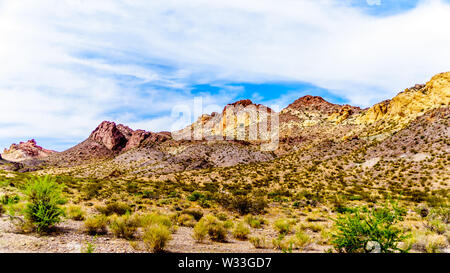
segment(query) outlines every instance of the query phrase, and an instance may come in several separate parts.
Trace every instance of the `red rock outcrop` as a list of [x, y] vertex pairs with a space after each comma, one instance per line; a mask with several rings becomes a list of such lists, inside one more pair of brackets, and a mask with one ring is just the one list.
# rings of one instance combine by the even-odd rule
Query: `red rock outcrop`
[[340, 106], [329, 102], [325, 100], [321, 97], [319, 96], [315, 96], [307, 95], [298, 99], [288, 106], [287, 108], [298, 110], [317, 110], [323, 112], [331, 112], [340, 108]]
[[[272, 109], [266, 106], [260, 104], [256, 104], [251, 101], [252, 100], [247, 99], [245, 100], [240, 100], [230, 104], [226, 105], [223, 110], [222, 113], [223, 115], [226, 111], [228, 107], [229, 108], [230, 106], [234, 107], [239, 111], [246, 107], [250, 105], [252, 105], [256, 106], [257, 109], [261, 109], [259, 108], [262, 107], [266, 108], [269, 113], [272, 112]], [[210, 115], [213, 116], [215, 115]]]
[[21, 142], [18, 144], [12, 144], [9, 149], [5, 149], [2, 155], [3, 159], [15, 162], [23, 161], [25, 160], [38, 158], [38, 159], [46, 157], [57, 152], [52, 150], [45, 149], [40, 146], [38, 146], [35, 140], [31, 139], [26, 142]]
[[120, 130], [119, 130], [114, 122], [104, 121], [92, 132], [89, 138], [97, 142], [102, 144], [110, 150], [115, 151], [119, 151], [123, 149], [126, 145], [128, 140]]
[[114, 152], [126, 151], [139, 146], [145, 141], [148, 140], [148, 142], [161, 142], [166, 140], [170, 138], [170, 133], [167, 132], [157, 133], [148, 132], [143, 130], [133, 130], [127, 126], [120, 124], [116, 125], [114, 122], [104, 121], [93, 131], [89, 138], [90, 139], [96, 142], [104, 145], [105, 147]]

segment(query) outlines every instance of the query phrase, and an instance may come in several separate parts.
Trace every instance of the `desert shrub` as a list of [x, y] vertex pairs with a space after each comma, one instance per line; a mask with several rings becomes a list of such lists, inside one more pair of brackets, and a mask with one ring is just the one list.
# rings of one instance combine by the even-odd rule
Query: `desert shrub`
[[200, 222], [195, 225], [193, 231], [193, 238], [198, 242], [203, 242], [208, 234], [208, 227], [204, 221], [202, 222], [200, 224]]
[[408, 239], [406, 243], [409, 245], [422, 252], [431, 253], [439, 253], [443, 248], [447, 247], [447, 242], [448, 242], [447, 238], [443, 235], [433, 234], [428, 231], [422, 232], [424, 231], [415, 231], [413, 237]]
[[447, 225], [440, 220], [438, 219], [431, 219], [433, 220], [428, 220], [426, 224], [425, 225], [428, 229], [438, 234], [443, 234], [445, 233], [447, 229]]
[[358, 208], [355, 213], [349, 213], [334, 220], [337, 233], [332, 234], [332, 243], [338, 252], [354, 253], [357, 252], [369, 252], [367, 246], [369, 242], [376, 242], [380, 245], [381, 252], [386, 253], [397, 252], [406, 252], [409, 250], [400, 249], [397, 244], [409, 237], [400, 229], [394, 225], [403, 219], [404, 210], [400, 209], [395, 203], [391, 206], [386, 205], [382, 208], [377, 209], [373, 208], [369, 210], [366, 208]]
[[199, 210], [196, 210], [191, 209], [187, 210], [184, 210], [183, 209], [182, 214], [185, 214], [192, 215], [196, 221], [199, 221], [203, 216], [203, 212]]
[[81, 252], [84, 253], [94, 253], [94, 252], [96, 248], [95, 244], [96, 238], [96, 236], [95, 235], [91, 242], [87, 241], [84, 244], [81, 249]]
[[235, 223], [231, 220], [225, 220], [227, 221], [223, 221], [223, 226], [224, 224], [225, 229], [230, 229], [234, 227]]
[[273, 224], [278, 233], [284, 235], [288, 234], [291, 230], [292, 224], [292, 220], [282, 218], [275, 220], [274, 224]]
[[83, 188], [83, 191], [85, 195], [84, 198], [85, 200], [89, 200], [97, 196], [98, 196], [99, 192], [101, 189], [102, 188], [101, 183], [95, 182], [89, 182], [91, 183], [87, 183]]
[[84, 225], [87, 232], [88, 233], [92, 235], [99, 234], [105, 234], [107, 233], [107, 229], [108, 219], [105, 215], [95, 215], [97, 216], [92, 216], [87, 218], [84, 222]]
[[70, 219], [77, 221], [83, 221], [85, 218], [85, 213], [80, 206], [75, 205], [71, 205], [66, 208], [66, 216]]
[[262, 249], [268, 248], [268, 243], [266, 242], [266, 238], [263, 236], [251, 236], [253, 237], [249, 237], [249, 241], [255, 248]]
[[208, 215], [204, 217], [195, 225], [194, 230], [194, 238], [198, 241], [202, 241], [200, 240], [204, 239], [204, 235], [205, 229], [211, 240], [216, 241], [222, 242], [226, 240], [226, 237], [227, 231], [222, 222], [212, 215]]
[[272, 241], [272, 245], [274, 249], [281, 249], [283, 248], [282, 243], [283, 239], [284, 241], [285, 235], [281, 234], [279, 234], [278, 237], [273, 239]]
[[260, 214], [264, 212], [266, 207], [267, 207], [267, 203], [266, 199], [262, 196], [253, 194], [246, 194], [243, 192], [239, 191], [234, 195], [228, 194], [224, 194], [216, 195], [215, 200], [223, 207], [229, 210], [238, 212], [240, 215], [244, 215], [252, 213], [255, 214]]
[[198, 199], [202, 199], [206, 197], [201, 193], [197, 191], [194, 191], [192, 194], [187, 197], [188, 200], [194, 202], [200, 200]]
[[164, 251], [164, 249], [168, 241], [172, 239], [171, 233], [168, 227], [165, 225], [159, 223], [155, 223], [145, 227], [144, 230], [143, 236], [143, 240], [145, 247], [149, 250], [153, 252], [160, 252]]
[[132, 239], [136, 231], [140, 224], [140, 219], [135, 215], [126, 214], [122, 216], [113, 216], [111, 220], [110, 221], [110, 225], [109, 225], [111, 230], [115, 236], [127, 239]]
[[5, 211], [5, 209], [4, 209], [2, 204], [0, 204], [0, 218], [2, 216]]
[[244, 220], [247, 224], [253, 228], [260, 228], [266, 223], [265, 219], [262, 218], [257, 216], [251, 215], [247, 215], [244, 219]]
[[250, 213], [259, 214], [263, 212], [267, 206], [267, 202], [263, 197], [257, 196], [258, 197], [247, 195], [239, 195], [237, 196], [233, 196], [230, 200], [229, 207], [233, 210], [237, 211], [240, 215], [245, 215]]
[[104, 206], [100, 206], [96, 207], [97, 211], [107, 216], [109, 216], [113, 214], [122, 215], [126, 214], [131, 212], [131, 208], [128, 204], [121, 202], [111, 202]]
[[314, 232], [321, 232], [324, 228], [321, 224], [313, 222], [303, 222], [305, 223], [301, 223], [298, 225], [298, 229], [305, 230], [310, 230]]
[[428, 242], [426, 243], [425, 248], [427, 253], [440, 253], [441, 251], [441, 249], [445, 248], [447, 245], [447, 240], [444, 236], [440, 235], [432, 235], [428, 237]]
[[232, 232], [234, 238], [241, 240], [246, 240], [248, 235], [250, 234], [250, 230], [248, 226], [243, 222], [239, 222], [234, 228]]
[[7, 194], [4, 194], [0, 199], [0, 204], [7, 205], [11, 204], [15, 204], [19, 202], [20, 201], [20, 197], [17, 195], [13, 195], [11, 196]]
[[38, 232], [46, 231], [53, 226], [61, 221], [61, 216], [64, 216], [64, 211], [60, 208], [59, 204], [63, 201], [62, 194], [63, 185], [57, 184], [53, 179], [48, 176], [43, 177], [36, 177], [28, 181], [25, 190], [28, 200], [27, 206], [25, 210], [25, 216], [26, 220], [36, 227]]
[[194, 217], [192, 215], [188, 214], [181, 214], [178, 218], [178, 220], [177, 220], [180, 226], [190, 227], [194, 227], [196, 223], [196, 221]]
[[311, 239], [309, 235], [307, 235], [304, 231], [300, 230], [297, 230], [294, 237], [294, 244], [296, 248], [302, 249], [309, 244]]
[[435, 208], [432, 208], [429, 212], [429, 213], [426, 217], [426, 221], [425, 226], [430, 230], [439, 234], [445, 234], [448, 229], [448, 226], [450, 218], [450, 207], [439, 207]]
[[139, 225], [143, 227], [150, 226], [155, 224], [159, 224], [165, 226], [169, 229], [170, 229], [174, 226], [173, 225], [172, 221], [169, 216], [157, 213], [148, 213], [141, 216], [140, 217]]
[[224, 221], [226, 221], [228, 218], [227, 214], [222, 212], [217, 214], [216, 215], [216, 216], [219, 220]]

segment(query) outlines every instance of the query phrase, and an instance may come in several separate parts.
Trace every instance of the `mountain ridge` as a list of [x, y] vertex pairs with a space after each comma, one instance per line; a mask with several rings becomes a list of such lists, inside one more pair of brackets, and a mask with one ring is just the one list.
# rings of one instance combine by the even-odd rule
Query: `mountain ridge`
[[[158, 169], [159, 172], [188, 170], [192, 168], [202, 168], [228, 166], [238, 164], [271, 160], [310, 145], [316, 145], [325, 141], [344, 142], [375, 137], [379, 139], [387, 138], [406, 127], [415, 119], [437, 108], [447, 108], [450, 103], [450, 72], [435, 75], [427, 84], [418, 84], [399, 93], [390, 100], [383, 101], [365, 109], [348, 105], [333, 104], [318, 96], [307, 95], [299, 98], [278, 113], [280, 146], [273, 152], [256, 152], [261, 141], [248, 140], [248, 130], [253, 126], [259, 127], [265, 120], [259, 115], [238, 115], [247, 108], [264, 110], [270, 114], [274, 114], [273, 110], [266, 106], [254, 103], [250, 100], [241, 100], [226, 105], [221, 113], [202, 114], [194, 123], [179, 131], [154, 133], [143, 130], [134, 130], [124, 125], [109, 121], [102, 122], [95, 128], [86, 140], [68, 150], [39, 157], [31, 157], [20, 162], [45, 169], [47, 165], [58, 169], [85, 165], [90, 167], [103, 161], [127, 173], [127, 166], [134, 165], [124, 157], [134, 158], [140, 167], [129, 167], [137, 173], [139, 169], [148, 171]], [[243, 139], [226, 140], [225, 136], [237, 136], [242, 127], [245, 133]], [[154, 165], [161, 164], [166, 167], [148, 168], [149, 164]], [[223, 162], [224, 158], [228, 158], [230, 164]], [[269, 135], [273, 133], [269, 127]], [[196, 133], [195, 128], [201, 128]], [[200, 137], [193, 134], [199, 133]]]

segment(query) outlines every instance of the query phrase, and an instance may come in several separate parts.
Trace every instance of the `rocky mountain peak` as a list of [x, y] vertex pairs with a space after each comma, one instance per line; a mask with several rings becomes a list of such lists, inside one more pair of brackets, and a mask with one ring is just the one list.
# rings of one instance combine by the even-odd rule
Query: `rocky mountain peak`
[[298, 110], [314, 110], [325, 111], [329, 112], [335, 110], [339, 106], [331, 103], [319, 96], [306, 95], [298, 99], [288, 106], [287, 108]]
[[89, 138], [97, 142], [102, 144], [110, 150], [114, 151], [118, 151], [122, 149], [126, 146], [127, 142], [127, 138], [125, 136], [117, 126], [114, 122], [104, 121], [91, 133]]
[[240, 100], [230, 104], [226, 105], [223, 110], [222, 113], [223, 114], [225, 113], [227, 109], [231, 106], [235, 108], [235, 110], [239, 111], [243, 109], [248, 106], [253, 105], [258, 109], [261, 107], [262, 107], [266, 108], [268, 112], [272, 112], [272, 109], [268, 107], [261, 104], [257, 104], [253, 103], [250, 99], [246, 99], [244, 100]]
[[5, 149], [2, 155], [3, 159], [11, 161], [16, 162], [37, 158], [43, 158], [57, 152], [51, 150], [45, 149], [37, 145], [36, 139], [32, 139], [25, 142], [21, 142], [18, 144], [12, 144], [9, 149]]
[[115, 152], [125, 151], [134, 148], [138, 146], [148, 139], [151, 141], [164, 141], [170, 138], [170, 135], [163, 133], [155, 133], [149, 132], [142, 130], [133, 130], [127, 126], [120, 124], [117, 125], [113, 122], [107, 121], [103, 121], [91, 134], [89, 138], [90, 139], [98, 143], [102, 144], [108, 149]]
[[412, 120], [420, 116], [433, 109], [450, 105], [450, 72], [435, 75], [430, 81], [425, 84], [418, 84], [399, 93], [394, 98], [376, 104], [367, 110], [357, 121], [361, 124], [371, 124], [377, 122], [386, 121], [384, 126], [380, 129], [398, 129], [402, 128]]

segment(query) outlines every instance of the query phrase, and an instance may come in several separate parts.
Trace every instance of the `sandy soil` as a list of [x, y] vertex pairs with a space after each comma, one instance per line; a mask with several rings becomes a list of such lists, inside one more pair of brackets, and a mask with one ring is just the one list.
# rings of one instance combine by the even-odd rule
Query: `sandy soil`
[[[19, 232], [7, 215], [0, 217], [0, 253], [25, 253], [80, 253], [87, 246], [87, 242], [93, 242], [95, 248], [94, 252], [105, 253], [122, 253], [145, 252], [142, 242], [138, 239], [134, 241], [128, 241], [124, 239], [116, 238], [110, 233], [100, 236], [94, 237], [83, 232], [83, 223], [71, 220], [68, 220], [58, 225], [56, 231], [48, 235], [41, 235], [34, 233], [24, 234]], [[167, 252], [196, 253], [208, 252], [219, 253], [280, 252], [279, 250], [269, 249], [256, 249], [250, 242], [236, 240], [228, 235], [228, 242], [224, 243], [211, 242], [197, 243], [192, 237], [193, 228], [179, 227], [173, 235], [172, 240], [167, 244]], [[308, 248], [303, 252], [324, 252], [326, 247], [313, 244]], [[274, 234], [267, 234], [268, 231], [256, 230], [253, 235], [262, 235], [266, 236], [269, 243]]]

